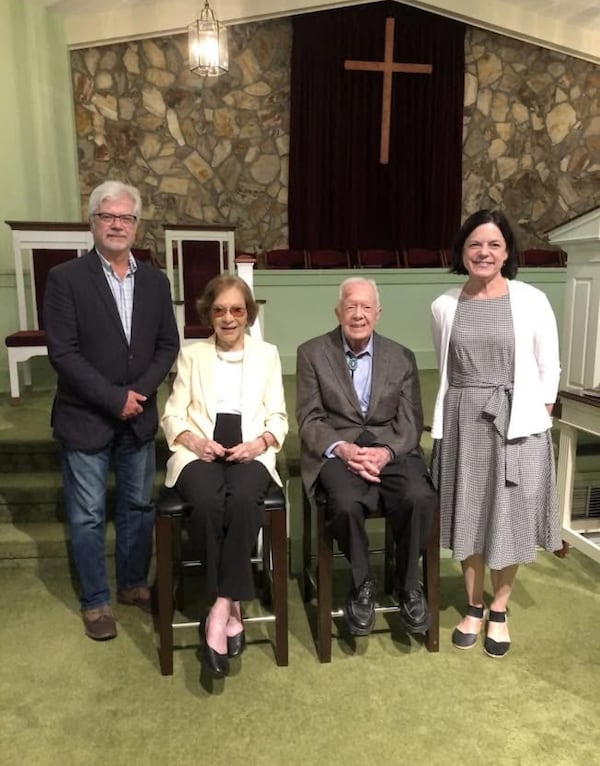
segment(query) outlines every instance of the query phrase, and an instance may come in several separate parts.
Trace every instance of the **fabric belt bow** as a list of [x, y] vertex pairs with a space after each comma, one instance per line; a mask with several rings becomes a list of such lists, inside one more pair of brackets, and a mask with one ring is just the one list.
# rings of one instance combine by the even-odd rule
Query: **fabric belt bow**
[[495, 429], [500, 436], [504, 437], [506, 447], [505, 454], [505, 479], [507, 484], [518, 485], [520, 476], [519, 471], [519, 442], [506, 439], [508, 428], [513, 388], [512, 382], [500, 383], [467, 378], [457, 375], [449, 382], [453, 387], [464, 388], [471, 388], [490, 389], [491, 392], [482, 410], [482, 414], [493, 423]]

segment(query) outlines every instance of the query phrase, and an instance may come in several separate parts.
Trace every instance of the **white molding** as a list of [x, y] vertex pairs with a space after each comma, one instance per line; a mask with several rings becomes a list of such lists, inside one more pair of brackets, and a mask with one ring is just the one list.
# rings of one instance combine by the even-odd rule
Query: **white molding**
[[[478, 0], [437, 0], [433, 2], [420, 2], [416, 0], [402, 0], [405, 4], [462, 21], [468, 24], [502, 34], [595, 63], [600, 63], [598, 40], [600, 36], [600, 17], [597, 12], [596, 0], [572, 0], [568, 3], [542, 3], [537, 0], [498, 0], [492, 3], [482, 3]], [[185, 31], [189, 23], [197, 17], [201, 5], [199, 0], [171, 0], [168, 4], [161, 0], [106, 0], [99, 5], [96, 0], [37, 0], [64, 17], [67, 42], [70, 48], [79, 48], [125, 40], [166, 35]], [[215, 0], [210, 4], [220, 21], [226, 24], [238, 24], [364, 3], [365, 0], [247, 0]]]

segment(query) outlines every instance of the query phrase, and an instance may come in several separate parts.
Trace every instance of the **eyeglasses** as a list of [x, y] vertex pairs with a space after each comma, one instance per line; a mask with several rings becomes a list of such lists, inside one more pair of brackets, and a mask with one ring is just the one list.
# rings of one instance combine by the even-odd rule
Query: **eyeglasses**
[[245, 307], [239, 306], [225, 307], [216, 305], [212, 307], [211, 312], [213, 317], [220, 318], [224, 317], [228, 312], [235, 318], [242, 318], [247, 312]]
[[125, 226], [133, 226], [137, 221], [137, 216], [131, 214], [117, 215], [105, 212], [92, 214], [104, 224], [113, 225], [117, 219]]

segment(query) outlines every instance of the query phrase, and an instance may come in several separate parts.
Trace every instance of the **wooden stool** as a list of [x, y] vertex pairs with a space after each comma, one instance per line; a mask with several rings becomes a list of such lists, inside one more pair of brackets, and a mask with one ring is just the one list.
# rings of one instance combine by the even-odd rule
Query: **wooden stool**
[[[251, 559], [254, 564], [261, 562], [273, 609], [273, 614], [244, 618], [244, 623], [275, 622], [275, 638], [274, 649], [277, 666], [288, 666], [287, 552], [286, 507], [284, 494], [280, 487], [272, 482], [264, 500], [262, 556]], [[163, 487], [156, 503], [156, 576], [158, 611], [159, 653], [160, 668], [163, 675], [171, 675], [173, 671], [173, 629], [184, 627], [199, 627], [199, 622], [173, 622], [174, 604], [173, 557], [173, 547], [175, 540], [175, 532], [180, 532], [181, 522], [191, 511], [191, 505], [183, 501], [175, 489]], [[181, 566], [200, 565], [201, 562], [180, 561]]]
[[[313, 557], [311, 541], [312, 533], [311, 525], [312, 505], [303, 488], [303, 549], [304, 571], [304, 599], [307, 603], [315, 589], [317, 600], [317, 645], [319, 661], [323, 663], [331, 661], [331, 642], [332, 618], [342, 616], [343, 610], [332, 610], [332, 593], [333, 589], [332, 568], [334, 556], [344, 556], [339, 552], [334, 553], [332, 538], [325, 526], [325, 503], [317, 503], [317, 555]], [[425, 644], [429, 652], [439, 652], [440, 555], [440, 527], [439, 512], [435, 511], [429, 541], [422, 558], [424, 589], [431, 616], [429, 629], [426, 634]], [[384, 581], [386, 593], [391, 593], [393, 588], [394, 558], [394, 544], [389, 525], [386, 519], [385, 548], [377, 550], [369, 549], [370, 554], [384, 553]], [[385, 613], [399, 611], [399, 606], [395, 604], [388, 606], [375, 606], [375, 613]], [[374, 518], [384, 518], [380, 510], [367, 516], [367, 521]], [[312, 572], [312, 563], [316, 558], [316, 577]]]

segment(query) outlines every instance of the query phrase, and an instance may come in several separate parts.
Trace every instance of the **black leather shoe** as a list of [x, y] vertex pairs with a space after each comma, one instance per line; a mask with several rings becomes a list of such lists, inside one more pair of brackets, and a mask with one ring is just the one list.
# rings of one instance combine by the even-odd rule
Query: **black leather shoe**
[[422, 586], [419, 584], [415, 590], [403, 591], [399, 592], [399, 612], [402, 620], [407, 631], [411, 633], [426, 633], [429, 628], [430, 622], [430, 612], [425, 597]]
[[224, 678], [229, 672], [229, 668], [228, 655], [219, 653], [208, 645], [206, 638], [205, 627], [205, 621], [200, 623], [199, 631], [201, 646], [201, 656], [202, 662], [206, 670], [215, 678]]
[[227, 637], [227, 654], [230, 659], [238, 656], [244, 651], [246, 644], [245, 630], [243, 628], [239, 633], [231, 637]]
[[344, 606], [344, 614], [349, 630], [352, 635], [368, 635], [371, 631], [375, 622], [375, 601], [376, 583], [374, 579], [367, 578], [358, 589], [352, 588], [349, 593]]

